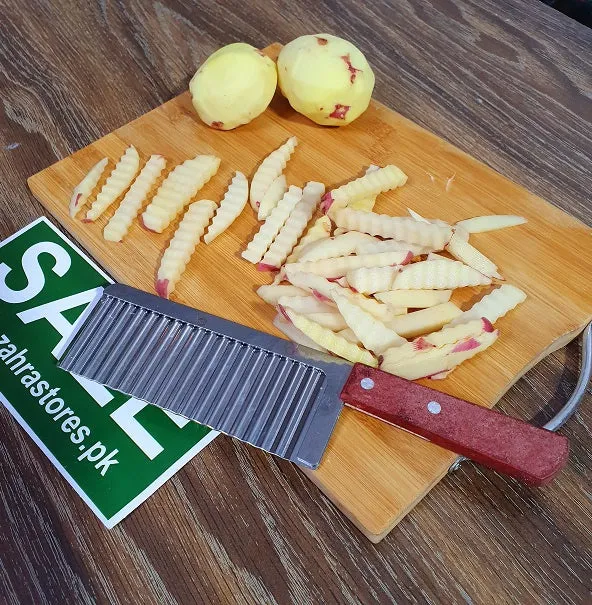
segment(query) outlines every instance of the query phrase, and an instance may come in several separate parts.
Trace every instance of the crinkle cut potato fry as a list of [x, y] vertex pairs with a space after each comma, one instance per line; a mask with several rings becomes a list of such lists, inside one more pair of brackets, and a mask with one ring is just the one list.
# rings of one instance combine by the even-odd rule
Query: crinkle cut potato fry
[[307, 290], [298, 287], [293, 285], [285, 285], [281, 284], [275, 285], [263, 285], [258, 288], [257, 291], [258, 296], [268, 303], [274, 306], [278, 304], [280, 297], [306, 296]]
[[396, 276], [400, 269], [400, 266], [381, 266], [377, 267], [363, 267], [346, 272], [346, 277], [350, 287], [356, 292], [363, 294], [375, 294], [380, 292], [392, 290], [393, 284]]
[[258, 213], [262, 198], [271, 186], [274, 181], [282, 174], [298, 142], [297, 138], [293, 136], [278, 148], [269, 154], [262, 162], [256, 171], [252, 179], [250, 190], [250, 203], [254, 210]]
[[333, 292], [333, 298], [348, 327], [351, 328], [365, 348], [378, 355], [390, 348], [405, 343], [405, 339], [400, 336], [393, 330], [388, 327], [382, 322], [359, 306], [348, 297], [338, 292]]
[[378, 236], [388, 239], [393, 239], [429, 247], [435, 250], [441, 250], [451, 238], [452, 228], [448, 226], [419, 222], [411, 218], [403, 217], [394, 217], [387, 215], [361, 211], [350, 208], [343, 208], [334, 211], [331, 217], [337, 226], [349, 230], [361, 231], [374, 236]]
[[394, 280], [393, 289], [453, 289], [461, 287], [487, 285], [491, 284], [491, 279], [485, 276], [478, 271], [465, 265], [459, 261], [437, 260], [418, 262], [402, 268]]
[[300, 271], [308, 273], [314, 273], [329, 278], [338, 278], [357, 268], [366, 267], [374, 267], [394, 265], [402, 265], [408, 263], [412, 257], [412, 253], [403, 251], [389, 252], [369, 255], [349, 256], [325, 259], [318, 261], [302, 262], [286, 265], [286, 270], [290, 269], [296, 271]]
[[479, 318], [485, 318], [493, 323], [504, 316], [525, 300], [527, 296], [523, 291], [516, 287], [508, 284], [504, 284], [499, 288], [494, 290], [477, 302], [469, 309], [456, 318], [451, 322], [451, 326], [470, 321]]
[[374, 238], [368, 234], [351, 231], [350, 232], [327, 239], [320, 240], [306, 251], [302, 252], [299, 258], [299, 262], [314, 261], [343, 256], [347, 256], [355, 252], [359, 245], [364, 242], [372, 241]]
[[331, 229], [331, 219], [325, 215], [316, 220], [314, 223], [302, 237], [285, 262], [290, 263], [296, 262], [296, 261], [303, 250], [309, 245], [321, 239], [324, 239], [330, 237]]
[[96, 198], [92, 203], [88, 211], [84, 220], [86, 222], [92, 222], [98, 219], [126, 190], [131, 184], [139, 169], [140, 161], [139, 154], [132, 144], [125, 151], [108, 177]]
[[147, 230], [161, 233], [168, 227], [170, 223], [194, 197], [197, 193], [216, 173], [221, 162], [220, 158], [209, 155], [199, 155], [177, 165], [167, 176], [142, 214], [142, 223]]
[[285, 175], [282, 174], [275, 179], [274, 179], [267, 190], [262, 197], [258, 210], [258, 220], [262, 221], [266, 219], [277, 204], [281, 200], [288, 188], [287, 181]]
[[72, 218], [75, 218], [97, 185], [109, 161], [108, 157], [104, 157], [95, 164], [91, 168], [75, 188], [72, 193], [69, 206], [69, 213]]
[[484, 332], [478, 337], [473, 337], [461, 342], [446, 345], [442, 347], [435, 347], [418, 351], [417, 355], [407, 360], [402, 360], [396, 363], [390, 362], [387, 351], [383, 357], [381, 365], [382, 370], [409, 380], [414, 380], [427, 377], [436, 377], [441, 374], [448, 372], [467, 360], [486, 349], [494, 343], [498, 336], [498, 330], [491, 332]]
[[123, 240], [133, 222], [152, 188], [156, 183], [162, 172], [166, 166], [166, 159], [160, 155], [152, 155], [144, 166], [119, 205], [114, 214], [105, 227], [103, 232], [105, 240], [119, 242]]
[[238, 217], [246, 205], [248, 200], [248, 183], [247, 179], [243, 173], [237, 171], [234, 176], [217, 210], [213, 220], [204, 238], [204, 242], [208, 244], [227, 229]]
[[389, 165], [382, 168], [368, 172], [363, 176], [347, 183], [325, 195], [321, 205], [323, 212], [327, 213], [346, 206], [351, 203], [364, 199], [373, 197], [383, 192], [403, 186], [407, 180], [407, 176], [397, 167], [393, 165]]
[[295, 326], [318, 345], [331, 352], [353, 363], [362, 363], [376, 368], [378, 364], [374, 356], [369, 352], [332, 331], [288, 309], [285, 313]]
[[[270, 247], [294, 208], [302, 198], [303, 192], [299, 187], [294, 186], [290, 186], [288, 190], [283, 197], [278, 203], [249, 244], [246, 249], [241, 255], [244, 259], [252, 263], [258, 263]], [[273, 269], [276, 267], [269, 267]]]
[[324, 184], [312, 181], [307, 183], [302, 192], [302, 196], [300, 200], [293, 209], [273, 242], [265, 254], [262, 259], [262, 265], [269, 267], [273, 267], [279, 269], [293, 249], [303, 232], [315, 211], [325, 190]]
[[190, 205], [180, 223], [163, 255], [157, 275], [155, 288], [158, 295], [165, 298], [169, 297], [185, 269], [197, 245], [217, 207], [214, 201], [208, 200], [201, 200]]

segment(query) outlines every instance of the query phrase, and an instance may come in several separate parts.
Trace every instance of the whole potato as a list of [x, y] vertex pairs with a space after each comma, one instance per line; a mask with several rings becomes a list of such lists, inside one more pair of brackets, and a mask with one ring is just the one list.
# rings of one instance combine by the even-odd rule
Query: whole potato
[[375, 81], [374, 74], [365, 57], [359, 49], [351, 43], [341, 38], [328, 34], [303, 35], [284, 46], [278, 57], [278, 76], [280, 89], [295, 110], [321, 125], [341, 126], [350, 123], [362, 114], [368, 108]]
[[193, 77], [189, 86], [193, 104], [200, 118], [211, 127], [223, 130], [229, 130], [251, 121], [265, 110], [273, 97], [277, 83], [277, 73], [275, 63], [253, 46], [243, 43], [234, 43], [223, 47], [214, 53], [202, 64]]

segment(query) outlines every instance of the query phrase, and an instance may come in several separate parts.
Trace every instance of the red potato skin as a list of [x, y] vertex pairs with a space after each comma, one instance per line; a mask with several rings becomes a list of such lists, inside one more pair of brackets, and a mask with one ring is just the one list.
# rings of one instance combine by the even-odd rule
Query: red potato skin
[[333, 201], [332, 192], [328, 192], [322, 197], [320, 206], [321, 210], [326, 215], [333, 203]]
[[336, 104], [333, 112], [329, 114], [329, 118], [340, 119], [345, 119], [348, 111], [350, 110], [351, 106], [339, 104]]
[[325, 38], [317, 36], [316, 38], [319, 45], [324, 46], [328, 44], [328, 40]]
[[436, 346], [426, 341], [423, 337], [420, 337], [413, 341], [413, 345], [414, 349], [419, 351], [428, 349], [433, 348]]
[[210, 125], [212, 128], [222, 130], [224, 126], [224, 123], [220, 121], [215, 121], [210, 124]]
[[285, 319], [287, 321], [290, 323], [292, 323], [292, 322], [285, 309], [282, 305], [278, 305], [277, 308], [278, 311]]
[[483, 328], [484, 332], [490, 332], [488, 333], [494, 332], [495, 329], [493, 325], [486, 317], [482, 317], [481, 320], [482, 320]]
[[142, 227], [144, 229], [149, 232], [154, 233], [156, 233], [156, 231], [146, 226], [142, 216], [140, 216], [139, 219], [140, 224]]
[[275, 266], [265, 263], [258, 263], [257, 265], [257, 269], [258, 271], [269, 272], [275, 272], [279, 270], [279, 268]]
[[89, 223], [93, 222], [92, 220], [87, 218], [83, 218], [82, 220], [81, 218], [81, 222], [85, 223]]
[[312, 293], [315, 298], [321, 302], [334, 302], [330, 298], [324, 295], [318, 291], [313, 289]]
[[162, 297], [168, 299], [169, 297], [168, 293], [169, 279], [160, 280], [162, 279], [157, 279], [155, 283], [155, 289], [157, 294]]
[[452, 350], [451, 353], [454, 353], [468, 351], [479, 347], [480, 343], [474, 338], [468, 338], [470, 339], [459, 342]]
[[352, 85], [355, 81], [356, 77], [359, 72], [363, 71], [352, 66], [350, 55], [349, 54], [347, 55], [341, 56], [341, 58], [346, 64], [347, 68], [350, 73], [350, 81]]
[[407, 254], [407, 255], [404, 260], [399, 264], [404, 265], [405, 265], [410, 263], [414, 257], [413, 253], [410, 250]]

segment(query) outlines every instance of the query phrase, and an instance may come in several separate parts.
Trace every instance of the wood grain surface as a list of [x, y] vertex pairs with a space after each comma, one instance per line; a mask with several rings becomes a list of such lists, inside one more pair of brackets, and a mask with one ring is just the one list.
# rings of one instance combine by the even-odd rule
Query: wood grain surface
[[[201, 464], [189, 465], [119, 527], [107, 533], [5, 411], [1, 411], [0, 599], [12, 603], [99, 602], [192, 603], [274, 603], [366, 602], [585, 603], [590, 592], [590, 396], [563, 431], [573, 443], [570, 465], [559, 481], [536, 492], [469, 464], [443, 482], [380, 546], [371, 546], [293, 466], [222, 438], [204, 452]], [[26, 177], [182, 91], [194, 66], [220, 44], [239, 39], [258, 44], [314, 31], [332, 31], [355, 40], [369, 56], [377, 73], [376, 97], [559, 206], [590, 223], [590, 31], [533, 1], [498, 2], [437, 2], [315, 3], [149, 3], [139, 2], [86, 4], [0, 3], [0, 91], [3, 111], [0, 133], [0, 236], [5, 236], [43, 212], [26, 191]], [[575, 343], [544, 361], [513, 388], [500, 407], [505, 411], [540, 420], [561, 404], [576, 381], [578, 348]]]

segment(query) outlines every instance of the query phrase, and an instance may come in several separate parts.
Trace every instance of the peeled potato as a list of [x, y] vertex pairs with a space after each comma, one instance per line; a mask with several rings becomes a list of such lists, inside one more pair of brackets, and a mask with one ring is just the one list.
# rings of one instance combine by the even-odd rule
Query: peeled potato
[[194, 107], [202, 121], [215, 129], [230, 130], [249, 122], [262, 113], [268, 106], [275, 92], [277, 81], [277, 73], [275, 63], [251, 45], [243, 43], [233, 43], [222, 48], [211, 55], [199, 68], [190, 82], [189, 87]]
[[281, 51], [278, 58], [278, 77], [281, 90], [295, 110], [321, 125], [341, 126], [350, 123], [362, 114], [368, 108], [375, 81], [374, 73], [360, 50], [350, 42], [329, 34], [318, 34], [301, 36], [287, 44]]

